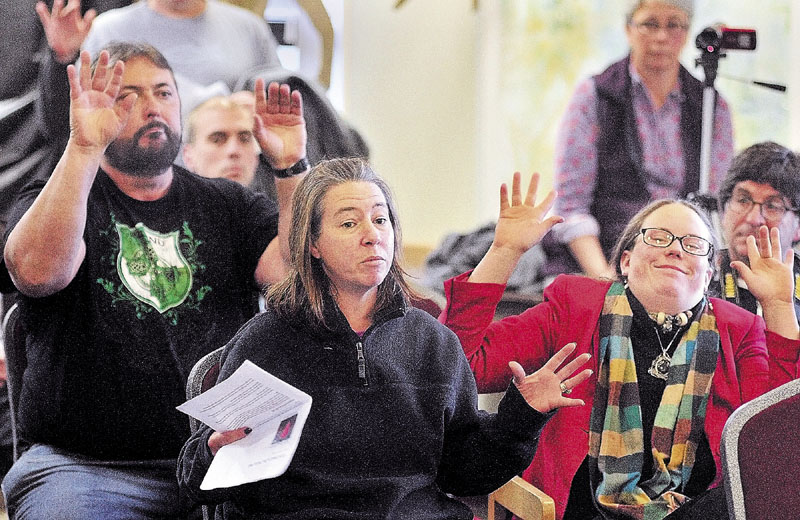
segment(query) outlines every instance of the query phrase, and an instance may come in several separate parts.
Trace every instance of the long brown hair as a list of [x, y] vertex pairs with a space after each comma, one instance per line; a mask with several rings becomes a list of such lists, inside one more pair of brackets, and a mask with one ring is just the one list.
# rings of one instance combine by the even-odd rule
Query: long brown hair
[[416, 296], [405, 279], [405, 273], [401, 267], [402, 240], [401, 231], [393, 198], [388, 185], [376, 174], [365, 160], [358, 158], [342, 158], [322, 161], [300, 182], [293, 195], [292, 222], [289, 236], [290, 256], [290, 270], [286, 278], [268, 289], [266, 295], [266, 305], [285, 319], [295, 319], [301, 315], [314, 327], [331, 328], [325, 321], [326, 309], [326, 294], [330, 293], [331, 287], [320, 260], [313, 257], [311, 249], [320, 236], [322, 216], [324, 210], [323, 199], [332, 187], [351, 182], [369, 182], [377, 186], [383, 193], [389, 212], [389, 217], [394, 233], [394, 255], [387, 275], [379, 286], [374, 312], [378, 312], [390, 306], [400, 292], [406, 299]]

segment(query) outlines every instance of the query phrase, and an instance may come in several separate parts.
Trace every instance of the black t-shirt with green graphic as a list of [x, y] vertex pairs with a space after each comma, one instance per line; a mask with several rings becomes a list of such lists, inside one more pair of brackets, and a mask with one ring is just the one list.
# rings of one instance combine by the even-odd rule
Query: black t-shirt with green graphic
[[[202, 178], [177, 167], [169, 193], [157, 201], [143, 202], [125, 196], [101, 170], [90, 192], [85, 238], [87, 255], [74, 280], [64, 290], [45, 298], [21, 298], [22, 317], [28, 333], [27, 366], [22, 385], [18, 415], [21, 434], [26, 441], [51, 444], [78, 453], [100, 458], [125, 460], [175, 458], [188, 434], [188, 418], [174, 408], [184, 400], [186, 376], [196, 360], [204, 354], [224, 344], [254, 312], [255, 268], [268, 243], [277, 235], [277, 206], [267, 198], [227, 180]], [[12, 227], [31, 204], [43, 185], [39, 182], [24, 190], [12, 214]]]

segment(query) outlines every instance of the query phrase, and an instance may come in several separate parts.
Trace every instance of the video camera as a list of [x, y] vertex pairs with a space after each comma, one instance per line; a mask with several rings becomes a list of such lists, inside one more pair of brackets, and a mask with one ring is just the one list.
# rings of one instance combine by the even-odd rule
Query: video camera
[[717, 24], [705, 28], [700, 32], [696, 38], [696, 47], [701, 50], [710, 53], [716, 53], [722, 50], [739, 50], [750, 51], [756, 49], [756, 30], [745, 28], [731, 28], [721, 24]]

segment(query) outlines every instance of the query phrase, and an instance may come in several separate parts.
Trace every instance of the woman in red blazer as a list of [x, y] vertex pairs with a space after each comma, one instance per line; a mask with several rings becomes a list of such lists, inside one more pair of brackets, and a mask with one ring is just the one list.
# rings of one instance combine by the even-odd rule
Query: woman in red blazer
[[592, 378], [578, 388], [561, 387], [569, 396], [585, 400], [586, 406], [559, 410], [542, 432], [538, 452], [523, 476], [555, 499], [558, 518], [692, 518], [728, 518], [722, 489], [719, 445], [725, 420], [741, 404], [799, 375], [800, 332], [792, 301], [792, 254], [781, 255], [777, 229], [761, 229], [758, 237], [749, 239], [750, 264], [732, 263], [749, 287], [754, 287], [764, 310], [763, 319], [724, 301], [704, 295], [714, 271], [715, 238], [706, 216], [689, 203], [667, 200], [653, 202], [634, 217], [619, 240], [613, 257], [617, 281], [561, 275], [544, 291], [544, 302], [520, 314], [493, 323], [494, 310], [520, 255], [539, 241], [561, 217], [544, 217], [554, 201], [553, 192], [539, 205], [534, 204], [538, 179], [535, 175], [523, 201], [518, 172], [514, 177], [510, 203], [506, 186], [501, 187], [501, 209], [493, 244], [477, 268], [445, 283], [448, 304], [440, 319], [458, 335], [482, 393], [504, 390], [511, 375], [507, 363], [517, 360], [527, 372], [536, 370], [565, 343], [577, 343], [574, 354], [591, 353], [595, 366]]

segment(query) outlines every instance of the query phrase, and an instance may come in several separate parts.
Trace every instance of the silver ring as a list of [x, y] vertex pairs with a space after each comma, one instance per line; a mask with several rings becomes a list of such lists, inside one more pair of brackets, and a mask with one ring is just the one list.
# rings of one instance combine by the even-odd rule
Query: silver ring
[[561, 394], [568, 395], [572, 392], [572, 389], [567, 388], [567, 387], [564, 382], [561, 382], [560, 385]]

